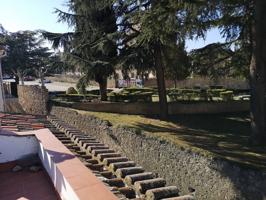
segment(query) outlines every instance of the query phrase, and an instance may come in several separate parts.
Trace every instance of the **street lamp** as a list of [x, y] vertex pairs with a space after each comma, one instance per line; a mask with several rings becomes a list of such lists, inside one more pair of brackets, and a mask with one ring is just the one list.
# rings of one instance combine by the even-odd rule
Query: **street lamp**
[[2, 68], [1, 63], [2, 57], [3, 59], [6, 55], [6, 50], [5, 46], [0, 45], [0, 112], [4, 112], [4, 94], [3, 81]]

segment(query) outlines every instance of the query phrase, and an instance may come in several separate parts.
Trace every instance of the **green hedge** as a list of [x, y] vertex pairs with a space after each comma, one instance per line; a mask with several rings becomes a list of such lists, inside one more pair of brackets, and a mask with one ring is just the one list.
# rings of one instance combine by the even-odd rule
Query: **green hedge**
[[225, 101], [232, 100], [233, 98], [233, 91], [225, 91], [220, 93], [220, 97]]
[[126, 88], [119, 92], [112, 92], [108, 94], [108, 97], [109, 101], [114, 102], [138, 102], [136, 101], [151, 102], [152, 100], [152, 96], [154, 93], [151, 89], [141, 88]]
[[214, 97], [220, 97], [220, 93], [223, 92], [227, 91], [225, 90], [227, 89], [208, 89], [207, 91], [209, 95], [209, 96]]
[[[93, 90], [88, 90], [87, 89], [86, 94], [99, 95], [100, 95], [100, 93], [99, 89], [91, 89]], [[109, 93], [113, 91], [114, 90], [108, 89], [107, 88], [107, 93]]]
[[222, 100], [226, 100], [233, 99], [234, 92], [230, 90], [222, 89], [190, 89], [176, 88], [174, 89], [169, 89], [167, 90], [167, 94], [169, 97], [170, 101], [187, 100], [203, 100], [207, 101], [208, 100], [212, 100], [215, 98], [219, 99], [222, 98]]
[[88, 94], [84, 95], [78, 94], [58, 94], [60, 95], [56, 95], [53, 99], [55, 99], [59, 101], [72, 102], [79, 102], [84, 100], [88, 100], [89, 101], [93, 99], [97, 99], [99, 97], [98, 95]]

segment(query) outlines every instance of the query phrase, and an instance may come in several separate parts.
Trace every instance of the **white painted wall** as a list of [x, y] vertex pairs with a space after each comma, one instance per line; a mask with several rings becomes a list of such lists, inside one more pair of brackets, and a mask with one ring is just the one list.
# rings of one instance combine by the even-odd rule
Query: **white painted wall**
[[38, 142], [35, 136], [19, 136], [21, 137], [16, 136], [12, 136], [0, 135], [0, 163], [3, 163], [17, 160], [27, 155], [32, 154], [37, 154], [38, 152]]
[[43, 165], [50, 177], [54, 185], [62, 200], [79, 200], [78, 196], [76, 194], [73, 189], [64, 176], [58, 169], [56, 165], [57, 164], [53, 162], [52, 157], [49, 153], [50, 152], [46, 151], [41, 143], [39, 143], [39, 151], [38, 153]]

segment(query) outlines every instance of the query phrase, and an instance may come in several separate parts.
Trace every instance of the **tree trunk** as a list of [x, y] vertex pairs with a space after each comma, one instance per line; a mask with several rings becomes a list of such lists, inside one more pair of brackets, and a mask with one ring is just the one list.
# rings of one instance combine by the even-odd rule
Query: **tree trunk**
[[19, 85], [19, 78], [16, 74], [15, 76], [15, 79], [16, 85]]
[[164, 73], [164, 68], [162, 60], [161, 44], [159, 43], [155, 44], [154, 47], [155, 64], [157, 83], [159, 96], [160, 114], [160, 118], [162, 119], [166, 119], [168, 116], [168, 108], [166, 92], [165, 80]]
[[251, 99], [251, 131], [252, 129], [251, 140], [252, 144], [258, 145], [262, 144], [266, 144], [266, 126], [265, 128], [266, 120], [266, 108], [265, 103], [266, 85], [265, 81], [266, 59], [265, 57], [266, 53], [266, 37], [265, 39], [266, 31], [266, 23], [265, 25], [266, 17], [266, 0], [256, 0], [255, 11], [255, 22], [252, 27], [252, 45], [253, 49], [252, 52], [252, 56], [250, 66], [250, 77]]
[[107, 101], [107, 79], [106, 77], [102, 77], [102, 79], [98, 82], [99, 84], [100, 91], [101, 101]]
[[21, 85], [24, 85], [24, 78], [23, 74], [19, 72], [18, 74], [19, 80], [21, 83]]
[[44, 74], [42, 73], [40, 73], [40, 75], [41, 87], [45, 87], [44, 78]]

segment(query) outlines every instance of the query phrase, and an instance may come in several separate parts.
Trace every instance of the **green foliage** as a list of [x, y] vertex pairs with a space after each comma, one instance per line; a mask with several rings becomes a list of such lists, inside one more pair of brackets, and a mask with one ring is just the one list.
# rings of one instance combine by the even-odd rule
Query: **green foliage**
[[247, 53], [247, 49], [243, 49], [242, 47], [236, 46], [235, 50], [232, 50], [232, 42], [226, 43], [213, 43], [206, 46], [202, 48], [194, 50], [190, 53], [193, 64], [192, 69], [193, 73], [198, 75], [211, 77], [213, 79], [217, 79], [221, 77], [236, 77], [247, 78], [248, 72], [249, 56]]
[[193, 62], [193, 72], [198, 75], [212, 77], [210, 78], [216, 79], [220, 77], [230, 76], [231, 60], [231, 56], [233, 55], [233, 51], [231, 50], [229, 45], [227, 45], [219, 43], [215, 43], [208, 45], [200, 49], [192, 50], [191, 55]]
[[65, 47], [65, 58], [70, 65], [74, 66], [78, 66], [79, 70], [83, 73], [83, 75], [77, 86], [82, 94], [84, 92], [84, 88], [88, 85], [90, 80], [94, 80], [99, 83], [101, 90], [101, 99], [105, 100], [106, 96], [107, 82], [107, 78], [113, 74], [116, 61], [115, 57], [117, 56], [116, 43], [116, 33], [117, 29], [116, 22], [116, 17], [113, 9], [111, 0], [95, 0], [91, 1], [75, 0], [69, 0], [68, 3], [69, 9], [71, 13], [64, 12], [57, 9], [56, 12], [58, 15], [59, 21], [68, 23], [68, 25], [75, 28], [74, 33], [67, 33], [61, 34], [44, 32], [43, 36], [53, 41], [54, 47], [63, 46]]
[[[100, 95], [100, 90], [98, 89], [93, 89], [85, 92], [87, 93], [85, 94], [99, 95]], [[109, 93], [113, 91], [112, 89], [107, 89], [107, 93]]]
[[209, 89], [208, 92], [209, 95], [213, 97], [220, 97], [221, 92], [225, 92], [227, 90], [225, 89]]
[[4, 60], [4, 69], [5, 73], [12, 74], [19, 77], [22, 81], [25, 75], [35, 75], [35, 69], [44, 68], [46, 67], [47, 63], [49, 63], [51, 54], [48, 48], [42, 47], [42, 40], [38, 36], [38, 32], [28, 31], [20, 31], [13, 33], [6, 32], [2, 35], [0, 39], [2, 44], [7, 46], [7, 56]]
[[79, 94], [75, 93], [73, 94], [60, 94], [55, 96], [52, 100], [58, 102], [75, 102], [90, 101], [94, 99], [98, 99], [99, 96], [98, 95], [86, 94]]
[[216, 1], [209, 2], [212, 7], [212, 10], [217, 13], [216, 17], [208, 19], [213, 26], [218, 28], [222, 36], [226, 38], [226, 42], [222, 44], [220, 43], [214, 43], [200, 49], [192, 51], [193, 71], [197, 74], [210, 76], [215, 79], [218, 77], [225, 76], [248, 78], [249, 70], [249, 66], [251, 58], [252, 46], [252, 22], [254, 19], [254, 0], [236, 0], [234, 1], [226, 0]]
[[77, 90], [73, 87], [69, 87], [66, 92], [66, 94], [78, 94]]
[[207, 89], [209, 90], [203, 89], [189, 89], [176, 88], [172, 89], [169, 89], [167, 94], [169, 97], [170, 101], [189, 100], [202, 100], [207, 101], [209, 100], [220, 99], [220, 98], [225, 101], [233, 99], [234, 93], [234, 91], [225, 89]]
[[182, 43], [177, 46], [176, 45], [168, 46], [170, 47], [164, 49], [164, 60], [166, 68], [166, 77], [170, 79], [175, 81], [182, 80], [186, 78], [190, 75], [191, 69], [191, 65], [189, 57], [187, 54], [187, 52], [185, 50], [185, 44], [183, 43], [182, 45]]
[[148, 88], [126, 88], [118, 92], [113, 92], [109, 93], [108, 97], [110, 101], [117, 102], [138, 102], [136, 101], [151, 102], [152, 100], [152, 96], [154, 93], [154, 91], [152, 89]]
[[220, 97], [225, 101], [232, 100], [233, 98], [233, 91], [223, 91], [225, 92], [220, 92]]
[[154, 89], [150, 88], [140, 88], [132, 87], [130, 88], [125, 88], [121, 91], [124, 92], [125, 93], [126, 92], [131, 93], [135, 93], [150, 92], [155, 92]]

